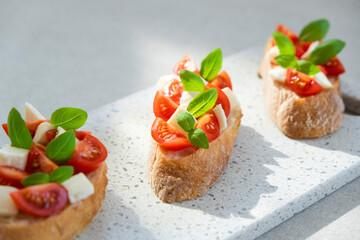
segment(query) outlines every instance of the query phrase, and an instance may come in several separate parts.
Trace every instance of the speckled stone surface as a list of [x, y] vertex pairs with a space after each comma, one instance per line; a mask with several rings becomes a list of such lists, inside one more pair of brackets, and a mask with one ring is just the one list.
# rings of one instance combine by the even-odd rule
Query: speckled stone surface
[[109, 156], [107, 160], [109, 182], [106, 197], [98, 214], [92, 223], [77, 239], [252, 239], [267, 231], [360, 175], [360, 147], [358, 139], [360, 128], [360, 117], [345, 115], [341, 129], [334, 134], [313, 140], [292, 140], [282, 134], [267, 115], [261, 91], [261, 83], [256, 74], [261, 58], [261, 50], [254, 49], [226, 58], [223, 65], [232, 78], [234, 91], [238, 94], [244, 114], [243, 119], [228, 166], [220, 180], [215, 184], [205, 196], [189, 201], [173, 204], [164, 204], [154, 194], [150, 187], [146, 173], [146, 168], [150, 139], [150, 128], [154, 118], [152, 111], [152, 101], [155, 94], [155, 87], [119, 100], [91, 112], [86, 128], [92, 130], [108, 148]]

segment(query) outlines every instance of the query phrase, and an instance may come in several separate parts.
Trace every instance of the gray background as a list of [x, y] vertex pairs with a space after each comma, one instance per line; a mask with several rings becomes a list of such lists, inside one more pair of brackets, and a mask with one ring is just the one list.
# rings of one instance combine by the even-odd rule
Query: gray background
[[[340, 56], [347, 70], [342, 79], [357, 79], [360, 75], [360, 70], [358, 57], [360, 53], [360, 1], [331, 1], [327, 0], [317, 1], [204, 1], [183, 0], [179, 1], [87, 1], [83, 0], [63, 1], [0, 1], [0, 122], [6, 122], [8, 111], [14, 106], [22, 111], [25, 100], [31, 102], [48, 117], [54, 109], [63, 106], [76, 106], [90, 111], [104, 104], [129, 95], [155, 84], [159, 76], [170, 72], [177, 60], [187, 53], [191, 53], [198, 64], [209, 51], [218, 47], [222, 48], [224, 57], [251, 47], [262, 47], [278, 22], [284, 23], [298, 33], [304, 24], [314, 19], [325, 17], [331, 21], [331, 27], [327, 38], [340, 38], [348, 44]], [[264, 235], [259, 239], [356, 239], [360, 234], [360, 178], [327, 197]], [[7, 141], [3, 133], [0, 137], [1, 144]]]

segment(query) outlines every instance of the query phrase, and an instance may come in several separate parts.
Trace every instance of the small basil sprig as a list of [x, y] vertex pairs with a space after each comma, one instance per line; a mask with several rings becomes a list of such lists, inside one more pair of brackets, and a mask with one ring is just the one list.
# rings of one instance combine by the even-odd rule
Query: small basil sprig
[[221, 70], [222, 64], [222, 53], [220, 48], [218, 48], [211, 52], [201, 63], [200, 73], [203, 78], [208, 81], [209, 81], [215, 78], [220, 70]]
[[186, 110], [196, 118], [200, 117], [202, 115], [211, 109], [215, 104], [217, 100], [218, 94], [217, 90], [215, 88], [211, 88], [211, 89], [206, 90], [195, 96], [191, 102], [189, 104]]
[[19, 148], [28, 149], [30, 149], [33, 144], [32, 138], [30, 133], [26, 125], [19, 112], [16, 108], [12, 108], [8, 116], [8, 131], [12, 146]]
[[57, 168], [49, 174], [43, 173], [34, 173], [26, 177], [21, 183], [26, 187], [41, 184], [52, 182], [60, 184], [68, 179], [72, 176], [74, 172], [74, 168], [71, 166], [62, 166]]
[[206, 149], [210, 148], [209, 147], [209, 143], [207, 137], [205, 133], [202, 129], [199, 129], [195, 128], [195, 126], [196, 122], [194, 118], [191, 114], [187, 112], [184, 112], [177, 115], [177, 122], [180, 127], [186, 132], [187, 132], [187, 137], [190, 143], [195, 146]]
[[319, 19], [314, 21], [313, 21], [308, 24], [302, 29], [299, 37], [301, 42], [309, 42], [313, 41], [320, 40], [325, 37], [329, 29], [330, 23], [329, 25], [329, 21], [326, 19]]
[[317, 66], [308, 61], [303, 60], [299, 60], [297, 65], [296, 68], [297, 70], [306, 74], [310, 76], [317, 74], [320, 70]]
[[327, 62], [337, 55], [345, 46], [345, 42], [337, 39], [331, 39], [333, 40], [328, 40], [318, 45], [311, 54], [308, 60], [317, 65], [321, 65]]
[[51, 124], [56, 127], [61, 127], [67, 130], [74, 130], [79, 128], [84, 125], [88, 117], [87, 112], [81, 109], [69, 107], [64, 107], [56, 110], [52, 115], [50, 121]]
[[205, 86], [204, 82], [203, 81], [200, 76], [193, 72], [186, 70], [181, 70], [180, 73], [180, 78], [183, 86], [186, 91], [201, 92], [204, 90]]
[[280, 55], [276, 57], [275, 56], [275, 61], [281, 66], [284, 68], [296, 68], [297, 64], [297, 60], [295, 56], [293, 55]]
[[273, 32], [273, 36], [280, 51], [280, 54], [283, 55], [295, 55], [295, 48], [292, 41], [287, 37], [283, 34], [279, 32]]
[[63, 164], [67, 162], [71, 157], [74, 151], [76, 143], [75, 139], [75, 135], [74, 131], [71, 130], [59, 135], [59, 136], [55, 138], [47, 145], [46, 150], [46, 155], [57, 164]]
[[320, 72], [320, 69], [315, 65], [309, 61], [302, 60], [298, 61], [295, 56], [289, 55], [280, 55], [276, 57], [275, 56], [275, 61], [282, 67], [287, 69], [288, 68], [296, 69], [297, 70], [306, 74], [310, 76]]

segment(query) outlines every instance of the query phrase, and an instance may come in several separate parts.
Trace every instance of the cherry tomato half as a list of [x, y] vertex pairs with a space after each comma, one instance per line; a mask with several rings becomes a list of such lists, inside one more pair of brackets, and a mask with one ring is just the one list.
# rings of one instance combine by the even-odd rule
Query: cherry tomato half
[[232, 90], [232, 85], [231, 80], [229, 76], [225, 70], [224, 70], [220, 72], [215, 79], [210, 82], [211, 84], [216, 86], [221, 89], [228, 87], [229, 88]]
[[286, 82], [287, 85], [296, 93], [302, 96], [308, 96], [315, 95], [319, 93], [323, 90], [323, 87], [312, 78], [305, 74], [296, 70], [292, 69], [287, 69]]
[[81, 141], [82, 140], [84, 139], [86, 135], [92, 135], [92, 132], [90, 131], [85, 131], [75, 130], [75, 135], [77, 139]]
[[172, 150], [176, 151], [184, 149], [191, 146], [191, 145], [186, 136], [185, 136], [180, 132], [176, 129], [160, 118], [156, 118], [152, 126], [151, 130], [151, 134], [154, 140], [161, 146], [170, 150]]
[[66, 189], [62, 186], [58, 184], [54, 183], [46, 183], [32, 186], [16, 191], [10, 193], [11, 197], [19, 209], [28, 214], [41, 217], [46, 217], [54, 215], [58, 213], [66, 206], [68, 199], [68, 193]]
[[182, 85], [181, 81], [174, 79], [165, 89], [163, 93], [164, 93], [165, 96], [169, 98], [175, 103], [178, 105], [180, 104], [180, 100], [182, 93], [184, 90], [183, 86]]
[[173, 114], [176, 110], [178, 106], [178, 105], [173, 102], [172, 100], [165, 96], [161, 92], [157, 91], [153, 104], [153, 109], [155, 116], [161, 118], [165, 121], [167, 121]]
[[0, 165], [0, 185], [11, 186], [18, 188], [22, 188], [23, 186], [21, 182], [21, 181], [27, 177], [27, 176], [26, 172], [25, 172], [20, 169], [13, 167], [4, 165]]
[[180, 60], [176, 63], [173, 69], [173, 73], [179, 76], [181, 70], [186, 70], [194, 72], [198, 74], [199, 74], [199, 71], [196, 66], [195, 62], [191, 56], [191, 55], [188, 54], [185, 56]]
[[58, 168], [58, 165], [48, 158], [46, 155], [44, 146], [40, 144], [34, 144], [30, 149], [28, 156], [28, 158], [26, 168], [26, 172], [30, 173], [39, 172], [50, 173], [57, 168]]
[[228, 117], [230, 113], [230, 103], [228, 98], [224, 92], [219, 88], [218, 87], [211, 84], [208, 84], [205, 88], [205, 90], [207, 90], [211, 88], [213, 88], [217, 89], [218, 95], [218, 96], [217, 100], [214, 106], [221, 104], [222, 107], [225, 113], [226, 117]]
[[76, 147], [72, 157], [66, 164], [73, 166], [76, 173], [81, 172], [85, 174], [89, 173], [96, 170], [105, 160], [107, 156], [107, 151], [104, 145], [95, 137], [91, 135], [86, 135], [83, 140], [79, 141]]
[[345, 72], [345, 69], [343, 65], [340, 60], [336, 57], [334, 57], [329, 61], [322, 65], [326, 70], [329, 76], [330, 75], [336, 76], [341, 74]]
[[197, 124], [196, 123], [196, 128], [199, 128], [203, 130], [206, 134], [209, 142], [213, 141], [213, 140], [217, 139], [220, 133], [220, 128], [219, 123], [215, 114], [212, 110], [211, 110], [199, 118]]

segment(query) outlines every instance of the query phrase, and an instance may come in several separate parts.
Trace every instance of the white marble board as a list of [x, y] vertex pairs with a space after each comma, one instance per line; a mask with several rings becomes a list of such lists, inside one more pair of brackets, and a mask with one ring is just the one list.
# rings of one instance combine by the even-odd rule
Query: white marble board
[[[358, 137], [360, 130], [360, 117], [345, 115], [341, 129], [333, 134], [319, 139], [307, 140], [293, 140], [286, 137], [280, 132], [268, 116], [266, 112], [261, 91], [261, 83], [256, 74], [261, 58], [261, 49], [253, 49], [225, 58], [223, 65], [232, 78], [234, 90], [239, 97], [244, 115], [229, 163], [222, 177], [205, 196], [189, 201], [173, 204], [163, 204], [154, 194], [147, 179], [146, 168], [150, 139], [150, 128], [154, 118], [152, 111], [152, 103], [155, 92], [155, 88], [145, 90], [102, 107], [91, 112], [86, 128], [93, 131], [95, 136], [99, 137], [108, 148], [109, 156], [107, 160], [109, 182], [105, 199], [99, 212], [92, 223], [77, 239], [251, 239], [252, 239], [274, 227], [360, 175], [360, 146]], [[151, 79], [155, 84], [157, 79]]]

